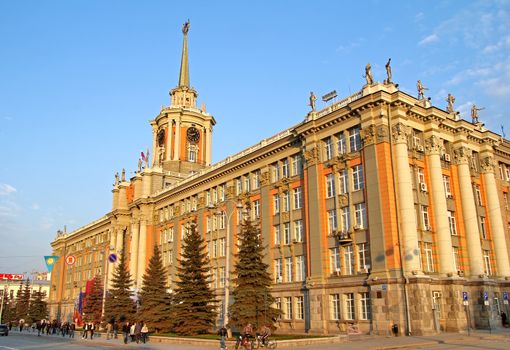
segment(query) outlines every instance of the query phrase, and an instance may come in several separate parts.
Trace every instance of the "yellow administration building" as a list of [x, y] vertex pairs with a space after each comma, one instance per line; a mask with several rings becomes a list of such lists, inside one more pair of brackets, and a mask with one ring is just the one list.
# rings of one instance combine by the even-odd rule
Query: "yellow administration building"
[[[142, 278], [155, 245], [160, 246], [172, 290], [182, 240], [190, 221], [195, 220], [206, 242], [210, 259], [211, 285], [220, 301], [224, 300], [226, 280], [232, 278], [238, 232], [243, 215], [250, 215], [261, 229], [273, 282], [272, 291], [283, 314], [276, 324], [281, 333], [309, 333], [332, 334], [344, 332], [348, 323], [356, 323], [363, 333], [388, 334], [393, 324], [398, 325], [400, 333], [429, 334], [439, 331], [464, 331], [467, 327], [484, 328], [500, 326], [500, 312], [508, 312], [507, 293], [510, 289], [508, 191], [510, 183], [510, 142], [484, 127], [477, 119], [472, 122], [460, 119], [458, 113], [435, 107], [423, 96], [419, 99], [399, 90], [389, 79], [383, 83], [369, 82], [359, 91], [320, 110], [314, 109], [299, 123], [215, 164], [211, 164], [214, 117], [197, 106], [197, 92], [190, 86], [188, 68], [187, 27], [185, 27], [178, 87], [170, 91], [171, 102], [150, 122], [153, 130], [151, 158], [132, 178], [117, 176], [113, 191], [112, 210], [101, 218], [73, 232], [59, 234], [51, 244], [54, 256], [76, 256], [76, 264], [68, 265], [60, 258], [52, 272], [50, 300], [51, 318], [71, 319], [75, 301], [89, 279], [101, 275], [108, 289], [114, 268], [107, 260], [108, 254], [125, 250], [135, 290], [141, 289]], [[218, 324], [223, 322], [223, 308], [220, 304]], [[250, 213], [242, 211], [248, 202]]]

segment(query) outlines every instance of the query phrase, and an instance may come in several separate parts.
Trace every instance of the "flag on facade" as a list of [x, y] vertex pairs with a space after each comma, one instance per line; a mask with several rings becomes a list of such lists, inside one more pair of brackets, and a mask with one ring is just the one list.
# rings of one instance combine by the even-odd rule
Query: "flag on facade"
[[44, 256], [45, 262], [49, 273], [51, 273], [52, 270], [58, 258], [58, 256]]
[[146, 157], [144, 153], [145, 152], [141, 152], [141, 157], [142, 161], [146, 161]]

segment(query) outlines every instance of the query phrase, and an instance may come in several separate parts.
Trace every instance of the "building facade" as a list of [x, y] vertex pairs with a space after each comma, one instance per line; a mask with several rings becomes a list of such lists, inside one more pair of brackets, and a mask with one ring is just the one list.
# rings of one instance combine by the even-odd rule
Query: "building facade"
[[[211, 285], [220, 301], [224, 299], [235, 261], [237, 234], [244, 215], [249, 215], [260, 228], [274, 282], [272, 292], [283, 315], [276, 323], [281, 333], [311, 333], [332, 334], [344, 332], [349, 323], [356, 323], [362, 332], [387, 334], [395, 323], [401, 333], [430, 334], [439, 331], [462, 331], [468, 327], [485, 328], [498, 326], [500, 311], [508, 313], [506, 295], [510, 290], [508, 189], [510, 184], [510, 143], [475, 120], [471, 122], [460, 119], [457, 113], [432, 106], [423, 96], [418, 99], [402, 91], [388, 79], [383, 83], [369, 82], [354, 94], [317, 111], [312, 100], [312, 111], [299, 123], [215, 164], [211, 164], [214, 117], [197, 106], [197, 93], [189, 84], [187, 35], [189, 29], [185, 25], [179, 84], [170, 92], [171, 102], [152, 121], [152, 159], [142, 163], [134, 177], [117, 176], [112, 192], [112, 210], [101, 218], [73, 232], [58, 235], [51, 244], [54, 256], [76, 256], [75, 265], [68, 265], [60, 258], [52, 272], [50, 303], [52, 317], [69, 318], [73, 312], [75, 299], [87, 281], [98, 274], [108, 289], [114, 267], [107, 260], [108, 253], [125, 251], [135, 290], [141, 289], [142, 277], [155, 244], [161, 248], [172, 290], [182, 241], [191, 221], [195, 221], [206, 242], [210, 259]], [[224, 305], [220, 304], [218, 324], [223, 322]]]

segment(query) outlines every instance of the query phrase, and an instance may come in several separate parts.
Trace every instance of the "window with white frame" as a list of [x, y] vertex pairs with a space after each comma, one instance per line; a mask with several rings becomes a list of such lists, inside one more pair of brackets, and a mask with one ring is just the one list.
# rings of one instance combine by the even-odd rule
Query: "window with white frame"
[[507, 211], [509, 209], [508, 200], [508, 194], [507, 192], [503, 192], [504, 207]]
[[274, 227], [273, 225], [274, 237], [274, 241], [276, 246], [281, 244], [281, 238], [280, 225], [275, 225]]
[[289, 320], [293, 319], [293, 312], [292, 297], [285, 297], [285, 318]]
[[274, 214], [278, 214], [280, 211], [280, 201], [279, 194], [276, 194], [274, 195], [273, 196]]
[[280, 258], [274, 260], [275, 276], [275, 282], [278, 283], [282, 283], [283, 279], [283, 272], [282, 259]]
[[425, 270], [428, 272], [433, 272], [435, 271], [434, 267], [433, 250], [432, 243], [426, 242], [424, 242], [423, 245], [424, 249], [425, 261], [426, 265], [425, 266]]
[[283, 224], [284, 228], [284, 236], [283, 234], [284, 241], [284, 245], [289, 245], [291, 242], [290, 224], [289, 222], [288, 222], [287, 222]]
[[198, 147], [195, 145], [189, 145], [188, 148], [188, 161], [191, 162], [196, 162], [197, 160], [197, 155]]
[[243, 192], [242, 184], [242, 180], [243, 179], [240, 178], [236, 179], [236, 194], [239, 195]]
[[302, 158], [299, 154], [292, 157], [292, 176], [296, 176], [301, 174], [302, 172]]
[[226, 212], [222, 210], [221, 213], [221, 215], [219, 217], [219, 229], [224, 229], [226, 226]]
[[212, 257], [215, 258], [217, 257], [218, 245], [218, 244], [217, 240], [213, 240], [212, 243]]
[[344, 295], [345, 315], [345, 319], [348, 320], [354, 320], [355, 318], [355, 306], [354, 293], [345, 293]]
[[290, 195], [289, 191], [284, 191], [283, 194], [283, 212], [287, 212], [290, 211]]
[[299, 320], [303, 320], [304, 318], [304, 297], [302, 296], [297, 296], [296, 298], [295, 296], [296, 304], [296, 313], [295, 318]]
[[480, 232], [482, 239], [487, 239], [487, 232], [486, 221], [485, 217], [481, 216], [479, 218], [480, 228]]
[[447, 198], [451, 198], [452, 196], [451, 186], [450, 181], [450, 176], [444, 175], [442, 175], [443, 183], [445, 194]]
[[492, 275], [492, 269], [490, 255], [491, 257], [490, 250], [483, 250], [484, 269], [485, 274], [488, 276]]
[[335, 183], [334, 174], [330, 173], [331, 174], [326, 175], [326, 198], [330, 198], [335, 196]]
[[226, 254], [226, 247], [225, 242], [226, 242], [224, 237], [219, 239], [219, 255], [220, 257], [224, 257]]
[[340, 272], [341, 270], [341, 261], [339, 249], [338, 247], [334, 247], [329, 249], [330, 253], [330, 259], [331, 271], [334, 272]]
[[356, 191], [364, 189], [364, 185], [363, 168], [361, 164], [353, 167], [353, 190]]
[[501, 163], [498, 164], [500, 178], [501, 180], [505, 180], [504, 171], [504, 165]]
[[454, 270], [458, 271], [462, 270], [462, 266], [460, 260], [459, 248], [454, 246], [452, 246], [452, 250], [454, 266]]
[[350, 152], [360, 151], [361, 147], [361, 142], [360, 127], [356, 126], [348, 130], [349, 134], [349, 136]]
[[332, 320], [340, 320], [341, 318], [341, 310], [340, 306], [341, 302], [339, 294], [334, 294], [330, 295], [330, 311], [331, 315], [330, 315]]
[[250, 174], [246, 174], [244, 178], [244, 190], [245, 192], [249, 192], [251, 191], [251, 187]]
[[348, 169], [344, 169], [340, 171], [339, 176], [339, 192], [340, 194], [344, 194], [348, 193], [349, 189], [348, 173]]
[[356, 204], [355, 205], [355, 225], [360, 228], [366, 228], [367, 226], [367, 222], [366, 207], [364, 202]]
[[337, 141], [337, 150], [338, 154], [343, 154], [347, 153], [346, 141], [345, 136], [343, 132], [340, 132], [340, 133], [336, 135]]
[[355, 263], [353, 247], [351, 244], [350, 244], [343, 247], [344, 254], [345, 270], [345, 274], [350, 275], [354, 274]]
[[422, 205], [420, 206], [421, 212], [422, 224], [422, 228], [425, 230], [430, 230], [430, 221], [429, 217], [428, 206]]
[[282, 165], [282, 177], [287, 178], [290, 176], [289, 170], [289, 166], [288, 159], [286, 158], [284, 159], [283, 159], [281, 163]]
[[254, 200], [252, 204], [253, 218], [253, 219], [257, 219], [260, 218], [260, 200]]
[[279, 181], [280, 177], [279, 170], [278, 162], [274, 163], [271, 166], [272, 182], [276, 182]]
[[219, 270], [219, 287], [224, 287], [225, 285], [226, 274], [225, 273], [225, 267], [220, 267]]
[[425, 183], [425, 178], [424, 169], [420, 167], [417, 167], [416, 172], [417, 176], [417, 180], [418, 184]]
[[333, 235], [337, 230], [337, 221], [336, 210], [334, 209], [327, 211], [328, 225], [328, 233], [329, 235]]
[[329, 138], [324, 139], [324, 160], [329, 160], [333, 158], [333, 143], [331, 137], [327, 137]]
[[[282, 311], [282, 308], [281, 297], [275, 297], [275, 305], [277, 310]], [[282, 318], [281, 317], [282, 312], [277, 313], [279, 314], [278, 318]]]
[[305, 260], [303, 255], [298, 255], [300, 256], [296, 256], [296, 281], [304, 281], [306, 276], [305, 265]]
[[506, 181], [510, 181], [510, 166], [506, 165], [505, 168], [505, 173]]
[[303, 221], [301, 220], [295, 220], [294, 223], [294, 238], [296, 242], [303, 242]]
[[293, 195], [294, 209], [301, 209], [303, 200], [302, 197], [302, 189], [301, 187], [297, 187], [293, 189]]
[[447, 213], [448, 220], [449, 224], [449, 230], [451, 235], [457, 235], [456, 221], [455, 217], [455, 213], [452, 211], [448, 210]]
[[476, 184], [474, 184], [474, 192], [476, 203], [480, 206], [482, 206], [483, 205], [481, 192], [480, 185]]
[[292, 282], [293, 278], [293, 264], [292, 257], [286, 257], [285, 260], [286, 269], [286, 273], [285, 278], [286, 282]]
[[252, 182], [253, 180], [253, 188], [256, 189], [260, 188], [260, 179], [261, 175], [260, 174], [260, 170], [258, 170], [253, 173]]
[[173, 242], [174, 240], [174, 228], [173, 226], [169, 228], [168, 232], [168, 236], [169, 242]]
[[360, 294], [359, 292], [360, 302], [360, 319], [363, 320], [367, 320], [371, 319], [370, 300], [370, 296], [368, 292], [361, 292]]
[[341, 223], [342, 225], [341, 230], [345, 232], [347, 232], [350, 228], [350, 210], [349, 206], [347, 206], [341, 208]]
[[360, 243], [356, 246], [358, 246], [358, 256], [359, 268], [362, 269], [367, 269], [371, 266], [370, 261], [369, 244], [367, 243]]

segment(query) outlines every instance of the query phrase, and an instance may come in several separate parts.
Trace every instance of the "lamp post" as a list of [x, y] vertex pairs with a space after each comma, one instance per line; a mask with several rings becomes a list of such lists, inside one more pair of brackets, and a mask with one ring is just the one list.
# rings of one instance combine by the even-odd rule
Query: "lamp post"
[[[229, 299], [230, 293], [229, 289], [230, 273], [230, 220], [232, 216], [235, 211], [233, 207], [229, 213], [227, 213], [227, 208], [225, 209], [226, 217], [226, 233], [225, 252], [226, 250], [225, 259], [225, 272], [224, 295], [224, 311], [223, 326], [227, 326], [229, 319]], [[235, 208], [240, 209], [244, 208], [239, 202], [232, 200], [224, 200], [225, 206], [229, 203], [235, 204]], [[215, 214], [218, 218], [222, 216], [222, 210], [218, 210]], [[232, 336], [230, 327], [228, 327], [227, 330], [229, 339]]]
[[[105, 303], [107, 290], [107, 286], [109, 270], [109, 262], [110, 264], [109, 257], [109, 253], [107, 256], [103, 255], [104, 263], [105, 261], [105, 266], [104, 268], [105, 274], [103, 286], [102, 310], [102, 315], [101, 313], [102, 318], [104, 318], [105, 310]], [[110, 246], [109, 248], [109, 252], [115, 251], [115, 247]], [[114, 262], [113, 260], [112, 263]]]

